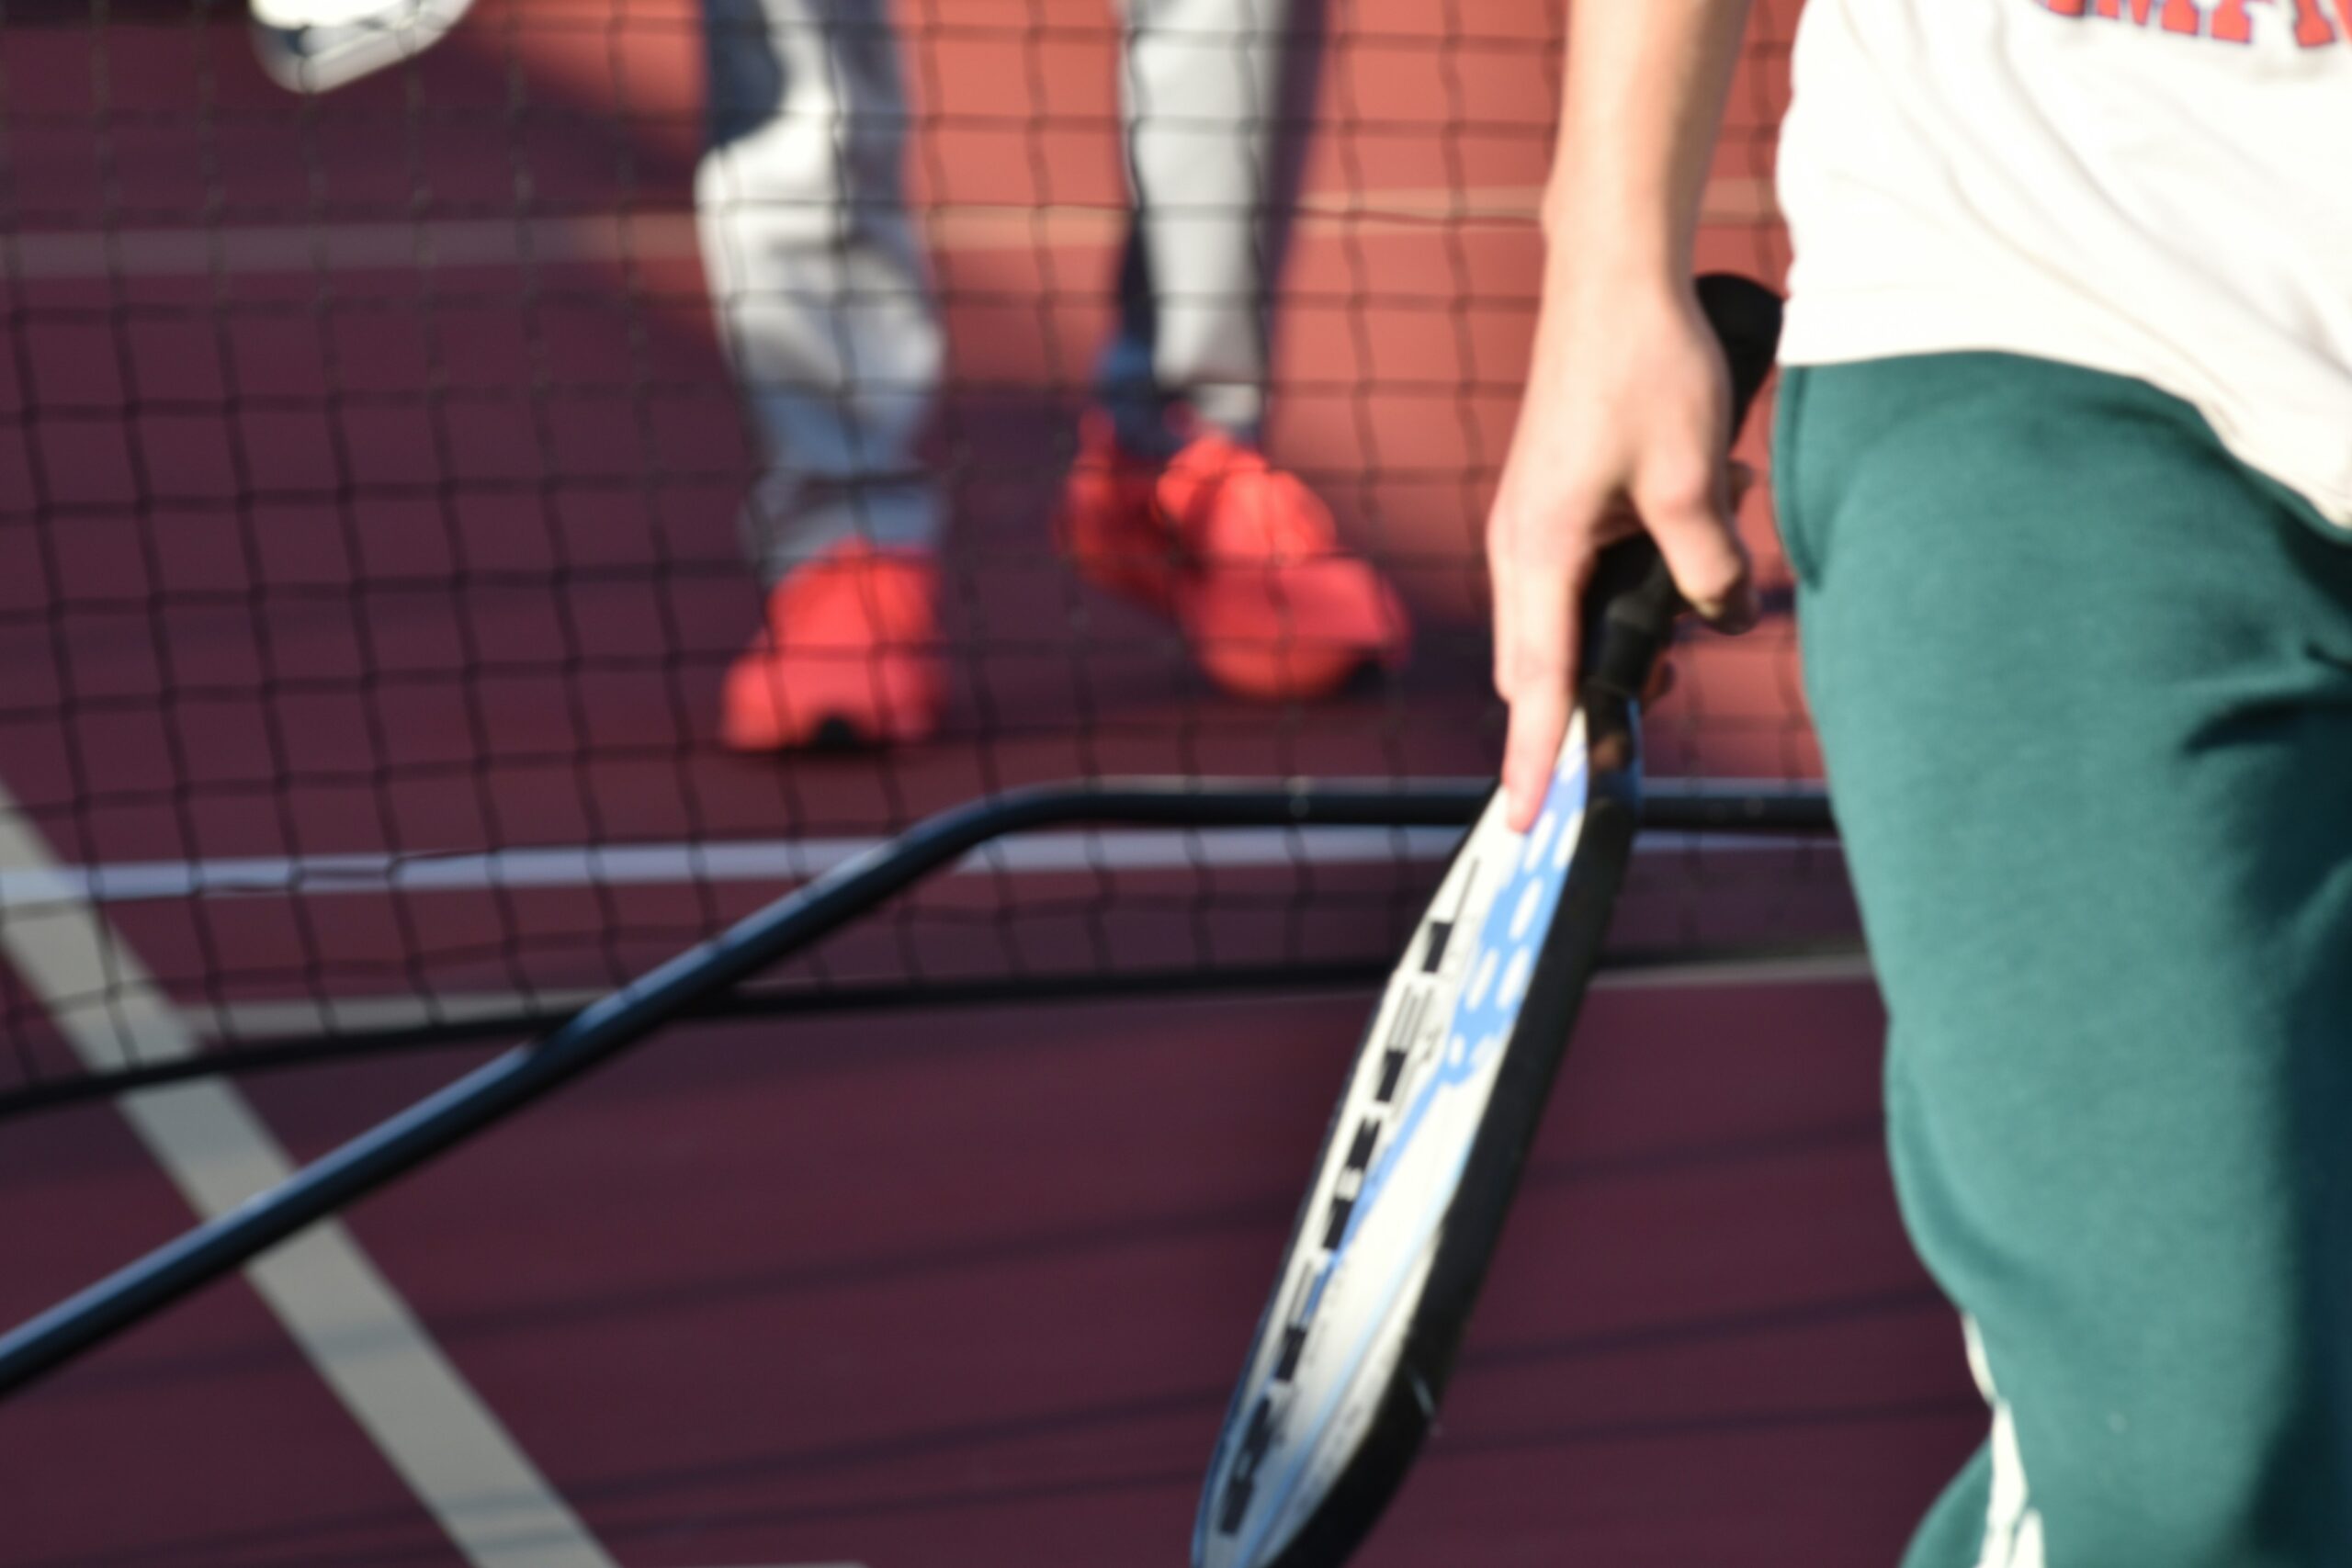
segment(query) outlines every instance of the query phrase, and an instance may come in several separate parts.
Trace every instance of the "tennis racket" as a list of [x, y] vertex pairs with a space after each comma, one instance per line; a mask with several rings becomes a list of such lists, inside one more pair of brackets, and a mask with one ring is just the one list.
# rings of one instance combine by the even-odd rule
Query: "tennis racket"
[[[1525, 835], [1509, 829], [1498, 789], [1462, 843], [1390, 981], [1354, 1063], [1213, 1457], [1193, 1532], [1193, 1568], [1330, 1568], [1347, 1559], [1402, 1481], [1433, 1416], [1602, 942], [1640, 817], [1638, 700], [1681, 607], [1665, 567], [1645, 536], [1604, 551], [1587, 598], [1577, 703], [1537, 821]], [[1773, 361], [1781, 314], [1779, 299], [1758, 283], [1720, 274], [1698, 280], [1699, 299], [1730, 364], [1736, 432]]]

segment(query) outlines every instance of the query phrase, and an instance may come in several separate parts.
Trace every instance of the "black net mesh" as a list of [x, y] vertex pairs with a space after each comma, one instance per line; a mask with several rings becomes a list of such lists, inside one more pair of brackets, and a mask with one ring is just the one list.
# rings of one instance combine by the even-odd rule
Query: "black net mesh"
[[[1480, 521], [1509, 434], [1536, 291], [1535, 207], [1561, 68], [1558, 7], [1520, 0], [1136, 0], [1125, 14], [1106, 0], [481, 0], [435, 39], [451, 7], [351, 6], [405, 22], [365, 78], [305, 95], [271, 79], [246, 13], [204, 0], [0, 0], [0, 271], [9, 358], [0, 379], [0, 1095], [188, 1049], [224, 1054], [474, 1028], [574, 1005], [927, 813], [1018, 784], [1121, 773], [1419, 778], [1489, 771], [1500, 720], [1487, 683]], [[1239, 371], [1201, 352], [1273, 460], [1309, 487], [1412, 611], [1410, 661], [1315, 700], [1246, 700], [1203, 675], [1182, 623], [1084, 581], [1055, 550], [1050, 525], [1088, 408], [1135, 374], [1103, 351], [1153, 308], [1144, 379], [1220, 304], [1251, 327]], [[964, 987], [1376, 964], [1404, 931], [1444, 852], [1444, 833], [1132, 832], [1007, 842], [770, 980], [786, 995], [919, 998]], [[763, 577], [829, 484], [878, 528], [908, 492], [937, 512], [947, 690], [930, 739], [867, 752], [744, 756], [721, 741], [721, 681], [762, 617]], [[1782, 788], [1817, 776], [1784, 614], [1744, 642], [1690, 641], [1652, 729], [1654, 772]], [[1842, 919], [1834, 853], [1662, 839], [1642, 858], [1627, 940], [1702, 944]], [[1786, 260], [1768, 178], [1795, 4], [1760, 5], [1709, 194], [1701, 263], [1779, 279]], [[1170, 185], [1156, 220], [1216, 228], [1218, 157], [1255, 157], [1222, 181], [1250, 220], [1245, 267], [1221, 272], [1198, 238], [1130, 249], [1132, 182]], [[312, 0], [310, 32], [266, 36], [278, 74], [322, 87], [373, 47]], [[830, 478], [798, 417], [828, 400], [865, 403], [855, 482]], [[1759, 494], [1747, 517], [1770, 584], [1786, 584]], [[1218, 76], [1264, 85], [1237, 139]], [[911, 342], [935, 324], [941, 362], [933, 395]], [[929, 299], [893, 289], [895, 243]]]

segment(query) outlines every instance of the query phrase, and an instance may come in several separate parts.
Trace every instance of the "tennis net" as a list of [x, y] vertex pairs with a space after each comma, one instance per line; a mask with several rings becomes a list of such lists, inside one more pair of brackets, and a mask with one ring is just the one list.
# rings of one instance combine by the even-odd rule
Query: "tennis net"
[[[1489, 771], [1500, 721], [1487, 685], [1478, 528], [1509, 434], [1536, 293], [1535, 210], [1562, 63], [1558, 7], [1513, 0], [1351, 0], [1189, 47], [1279, 56], [1258, 256], [1283, 251], [1269, 305], [1264, 442], [1402, 592], [1418, 626], [1410, 665], [1320, 702], [1245, 703], [1204, 681], [1170, 625], [1087, 586], [1054, 553], [1047, 525], [1121, 310], [1121, 263], [1142, 89], [1118, 13], [1103, 0], [480, 1], [443, 38], [332, 92], [288, 92], [262, 65], [246, 12], [203, 0], [0, 0], [0, 276], [10, 339], [0, 430], [0, 1100], [193, 1048], [218, 1061], [494, 1032], [562, 1011], [934, 811], [1020, 784], [1135, 773], [1415, 780]], [[738, 308], [795, 283], [712, 264], [717, 180], [695, 173], [713, 134], [788, 175], [796, 149], [854, 162], [877, 144], [857, 117], [808, 119], [810, 62], [841, 97], [876, 57], [897, 60], [905, 97], [872, 112], [904, 141], [902, 193], [943, 332], [944, 372], [912, 451], [942, 496], [949, 694], [935, 739], [867, 754], [743, 757], [719, 742], [719, 682], [762, 612], [739, 521], [769, 448]], [[1351, 975], [1386, 962], [1441, 863], [1443, 831], [1131, 830], [1011, 840], [766, 981], [765, 1005], [840, 1005], [1250, 976]], [[1802, 791], [1819, 773], [1784, 614], [1742, 642], [1690, 641], [1653, 728], [1654, 771], [1724, 787]], [[1836, 926], [1846, 918], [1834, 851], [1663, 839], [1635, 874], [1627, 940], [1671, 949]], [[1708, 190], [1701, 263], [1779, 280], [1786, 262], [1768, 179], [1795, 3], [1760, 5]], [[1760, 493], [1745, 519], [1770, 584], [1786, 584]], [[853, 288], [819, 315], [838, 322], [869, 305]]]

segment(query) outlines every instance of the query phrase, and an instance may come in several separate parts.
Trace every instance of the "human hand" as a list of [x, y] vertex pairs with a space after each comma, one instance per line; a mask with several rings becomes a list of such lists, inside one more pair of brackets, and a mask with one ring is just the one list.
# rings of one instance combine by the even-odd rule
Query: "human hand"
[[1600, 548], [1642, 530], [1653, 537], [1681, 595], [1701, 616], [1725, 632], [1745, 631], [1757, 618], [1747, 556], [1734, 529], [1734, 475], [1726, 452], [1731, 395], [1722, 354], [1688, 286], [1564, 280], [1547, 292], [1517, 427], [1488, 523], [1487, 549], [1495, 611], [1495, 685], [1511, 709], [1502, 778], [1510, 826], [1523, 831], [1534, 818], [1574, 703], [1581, 600]]

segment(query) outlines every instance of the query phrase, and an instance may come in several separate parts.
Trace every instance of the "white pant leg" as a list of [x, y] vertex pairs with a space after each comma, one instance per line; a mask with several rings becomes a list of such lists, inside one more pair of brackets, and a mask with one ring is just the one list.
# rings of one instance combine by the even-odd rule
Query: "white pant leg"
[[1126, 0], [1127, 47], [1122, 85], [1128, 160], [1151, 299], [1151, 366], [1160, 392], [1188, 400], [1203, 418], [1229, 430], [1253, 434], [1261, 421], [1268, 367], [1268, 316], [1279, 112], [1296, 6], [1294, 0]]
[[909, 118], [885, 0], [704, 0], [709, 70], [709, 142], [695, 184], [699, 235], [720, 333], [763, 446], [766, 471], [744, 506], [746, 541], [768, 580], [853, 535], [888, 545], [932, 545], [942, 527], [939, 494], [913, 450], [933, 405], [942, 373], [943, 337], [918, 236], [905, 205], [901, 166]]

